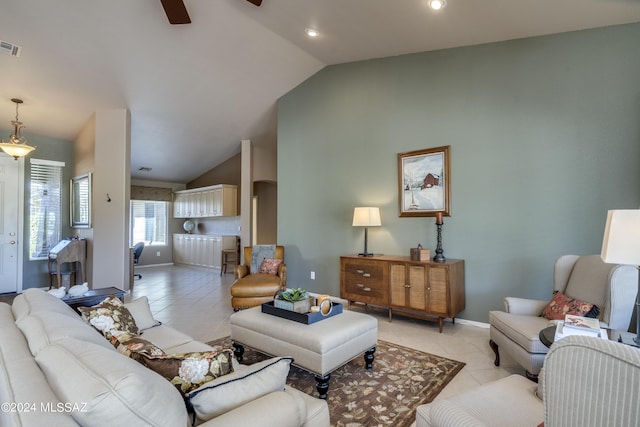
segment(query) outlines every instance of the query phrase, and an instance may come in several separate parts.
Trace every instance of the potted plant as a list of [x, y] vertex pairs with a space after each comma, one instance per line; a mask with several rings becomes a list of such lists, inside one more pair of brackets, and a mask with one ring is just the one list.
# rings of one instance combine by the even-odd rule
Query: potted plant
[[294, 289], [290, 289], [286, 291], [278, 291], [275, 296], [274, 301], [274, 306], [283, 309], [299, 313], [308, 313], [312, 304], [310, 299], [306, 290], [299, 288]]

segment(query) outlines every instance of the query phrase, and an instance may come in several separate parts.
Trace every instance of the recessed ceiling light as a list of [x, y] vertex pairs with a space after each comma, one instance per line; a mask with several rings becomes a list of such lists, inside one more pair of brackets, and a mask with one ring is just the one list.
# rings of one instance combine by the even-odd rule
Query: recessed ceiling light
[[447, 4], [446, 0], [429, 0], [428, 3], [429, 7], [434, 10], [439, 10], [445, 8]]
[[309, 37], [318, 37], [319, 35], [319, 31], [312, 28], [307, 28], [306, 27], [305, 32]]

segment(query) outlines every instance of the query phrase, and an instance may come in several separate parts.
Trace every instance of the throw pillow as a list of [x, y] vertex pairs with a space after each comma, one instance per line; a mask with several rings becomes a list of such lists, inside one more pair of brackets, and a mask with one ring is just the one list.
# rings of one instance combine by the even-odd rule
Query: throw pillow
[[140, 363], [164, 377], [168, 380], [183, 394], [190, 392], [215, 379], [233, 372], [233, 367], [232, 363], [233, 351], [230, 349], [225, 349], [221, 351], [199, 352], [179, 354], [151, 355], [144, 353], [140, 353]]
[[166, 355], [164, 351], [149, 341], [127, 332], [115, 331], [112, 334], [110, 341], [120, 353], [141, 363], [142, 355], [143, 354], [150, 356], [161, 356]]
[[82, 318], [99, 331], [104, 334], [107, 339], [110, 339], [113, 331], [122, 331], [137, 335], [139, 331], [134, 319], [129, 311], [119, 299], [114, 296], [110, 296], [97, 305], [90, 307], [80, 307], [77, 309], [81, 312]]
[[582, 316], [596, 317], [599, 312], [598, 307], [593, 304], [575, 299], [567, 296], [558, 290], [543, 310], [541, 316], [550, 320], [563, 320], [566, 314], [570, 314]]
[[279, 259], [269, 259], [265, 258], [262, 262], [259, 269], [259, 273], [269, 274], [273, 274], [274, 275], [278, 273], [278, 269], [283, 260]]
[[142, 331], [161, 324], [161, 323], [153, 318], [153, 314], [151, 312], [148, 300], [146, 296], [144, 296], [139, 298], [128, 303], [124, 304], [134, 318], [135, 322], [141, 332]]
[[186, 395], [199, 421], [206, 421], [255, 399], [275, 391], [283, 391], [293, 357], [275, 357], [249, 366], [245, 365], [239, 365], [234, 373], [212, 381]]

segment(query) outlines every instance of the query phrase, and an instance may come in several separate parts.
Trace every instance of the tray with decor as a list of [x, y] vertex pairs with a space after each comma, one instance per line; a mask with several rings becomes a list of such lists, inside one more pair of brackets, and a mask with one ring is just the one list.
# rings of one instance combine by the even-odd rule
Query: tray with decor
[[325, 319], [342, 313], [343, 309], [342, 304], [334, 302], [332, 309], [329, 313], [325, 315], [320, 312], [299, 313], [281, 308], [275, 307], [273, 302], [266, 302], [262, 304], [262, 312], [265, 313], [301, 323], [306, 324], [312, 324]]

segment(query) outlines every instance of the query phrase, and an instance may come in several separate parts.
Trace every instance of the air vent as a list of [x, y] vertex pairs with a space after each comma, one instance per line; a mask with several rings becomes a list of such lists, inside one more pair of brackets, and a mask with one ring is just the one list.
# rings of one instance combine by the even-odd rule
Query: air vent
[[0, 53], [16, 57], [19, 57], [21, 53], [22, 49], [22, 47], [6, 41], [0, 40]]
[[150, 167], [144, 167], [144, 166], [139, 168], [139, 171], [145, 172], [149, 172], [153, 169]]

